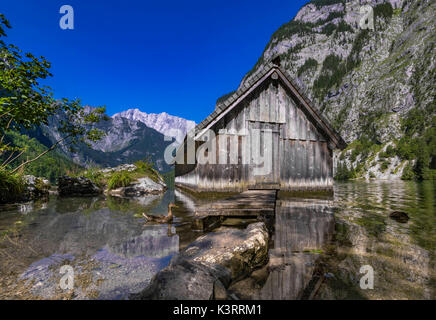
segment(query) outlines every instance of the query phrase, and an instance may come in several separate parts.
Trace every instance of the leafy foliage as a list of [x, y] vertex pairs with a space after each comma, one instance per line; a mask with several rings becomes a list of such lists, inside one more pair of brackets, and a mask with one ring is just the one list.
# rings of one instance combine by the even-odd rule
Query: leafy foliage
[[[30, 163], [26, 166], [23, 169], [24, 174], [29, 174], [48, 179], [50, 182], [54, 183], [59, 176], [67, 174], [69, 172], [77, 172], [82, 170], [80, 166], [74, 163], [63, 155], [56, 151], [52, 153], [48, 154], [37, 161]], [[11, 170], [17, 167], [28, 158], [33, 158], [49, 149], [34, 138], [30, 138], [26, 135], [11, 131], [5, 135], [5, 143], [7, 143], [11, 146], [15, 146], [24, 151], [21, 157], [7, 165], [4, 169]], [[4, 156], [0, 155], [0, 161], [4, 162], [6, 153]]]
[[345, 61], [344, 61], [339, 57], [333, 54], [327, 56], [324, 61], [322, 69], [318, 78], [314, 81], [313, 88], [315, 96], [319, 99], [323, 99], [330, 89], [334, 87], [339, 87], [345, 75], [350, 71], [361, 64], [360, 56], [363, 46], [368, 36], [368, 30], [362, 30], [356, 37], [349, 55]]
[[23, 192], [25, 187], [24, 182], [20, 174], [11, 174], [6, 170], [4, 168], [0, 168], [0, 203], [5, 203], [15, 201], [19, 195]]
[[140, 178], [147, 177], [154, 181], [154, 182], [158, 182], [162, 180], [161, 175], [153, 168], [154, 164], [148, 160], [141, 160], [134, 163], [137, 169], [131, 170], [122, 170], [111, 172], [103, 172], [100, 168], [96, 167], [92, 167], [84, 171], [73, 174], [73, 176], [83, 176], [89, 179], [97, 185], [102, 188], [107, 187], [108, 190], [112, 190], [120, 187], [124, 187], [128, 185], [132, 182]]
[[[49, 118], [62, 110], [66, 115], [66, 119], [61, 124], [60, 131], [64, 136], [42, 153], [21, 163], [13, 169], [12, 173], [17, 171], [51, 151], [61, 144], [68, 146], [72, 146], [80, 142], [87, 143], [100, 139], [104, 133], [96, 129], [88, 129], [87, 125], [100, 121], [104, 116], [105, 107], [96, 108], [89, 112], [85, 112], [78, 99], [71, 101], [65, 98], [55, 101], [51, 89], [39, 83], [53, 75], [49, 72], [50, 64], [44, 57], [36, 57], [30, 53], [23, 53], [19, 48], [12, 44], [6, 44], [2, 38], [6, 36], [5, 30], [12, 27], [4, 15], [0, 14], [0, 137], [0, 154], [8, 159], [2, 166], [4, 168], [25, 152], [2, 142], [8, 131], [20, 132], [23, 128], [29, 129], [42, 124], [47, 124]], [[18, 152], [18, 156], [14, 155]]]
[[391, 4], [392, 3], [387, 2], [387, 3], [378, 4], [378, 5], [374, 7], [374, 16], [376, 19], [382, 17], [386, 19], [390, 19], [392, 16], [394, 12], [394, 10]]
[[126, 187], [132, 181], [132, 177], [130, 173], [127, 171], [122, 171], [116, 172], [112, 174], [112, 175], [108, 181], [108, 190], [112, 190], [121, 187]]
[[336, 173], [334, 179], [340, 181], [346, 181], [355, 178], [355, 172], [354, 168], [349, 169], [347, 165], [344, 163], [339, 163], [336, 169]]
[[140, 160], [135, 162], [136, 168], [137, 166], [136, 173], [143, 175], [144, 175], [148, 177], [154, 181], [157, 182], [161, 179], [159, 173], [153, 168], [154, 164], [148, 159], [146, 161]]
[[323, 64], [320, 75], [314, 82], [313, 88], [315, 96], [321, 99], [321, 98], [325, 96], [330, 88], [341, 85], [342, 79], [346, 72], [344, 64], [340, 62], [342, 62], [341, 58], [333, 54], [326, 56]]
[[435, 112], [430, 110], [425, 111], [418, 109], [412, 109], [402, 121], [402, 127], [404, 134], [397, 144], [396, 153], [402, 160], [414, 160], [414, 166], [404, 171], [402, 178], [406, 180], [412, 179], [425, 180], [433, 180], [436, 176], [436, 116], [429, 115], [428, 112]]

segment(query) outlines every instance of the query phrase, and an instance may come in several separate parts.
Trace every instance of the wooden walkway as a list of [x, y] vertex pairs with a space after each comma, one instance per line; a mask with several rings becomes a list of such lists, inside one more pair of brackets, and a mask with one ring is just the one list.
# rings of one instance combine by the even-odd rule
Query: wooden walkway
[[277, 192], [276, 190], [248, 190], [236, 195], [201, 206], [195, 209], [196, 225], [201, 229], [209, 229], [220, 223], [222, 219], [227, 217], [250, 218], [262, 216], [272, 216], [274, 215]]

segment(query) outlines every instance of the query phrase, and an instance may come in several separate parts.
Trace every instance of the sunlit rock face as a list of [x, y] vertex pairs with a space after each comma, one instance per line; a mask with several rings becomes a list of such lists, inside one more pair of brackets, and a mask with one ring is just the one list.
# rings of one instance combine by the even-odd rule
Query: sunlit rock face
[[[88, 127], [100, 130], [106, 134], [97, 142], [92, 142], [89, 146], [83, 143], [79, 143], [72, 152], [67, 146], [60, 145], [59, 150], [70, 158], [75, 162], [84, 166], [95, 165], [106, 167], [114, 167], [121, 164], [130, 163], [149, 158], [159, 170], [169, 170], [170, 166], [165, 162], [164, 155], [164, 150], [172, 141], [166, 141], [164, 135], [140, 121], [132, 120], [122, 117], [106, 117], [108, 118]], [[63, 138], [63, 135], [59, 129], [61, 122], [65, 120], [65, 113], [59, 113], [49, 118], [48, 125], [44, 125], [29, 134], [35, 137], [46, 145], [50, 145]], [[92, 110], [92, 107], [86, 105], [85, 110]]]
[[169, 115], [168, 113], [164, 112], [157, 114], [153, 113], [149, 113], [143, 112], [136, 108], [137, 109], [130, 109], [113, 115], [112, 117], [113, 119], [120, 118], [125, 118], [131, 120], [138, 121], [144, 123], [148, 127], [152, 128], [166, 136], [173, 137], [180, 143], [182, 142], [187, 132], [195, 127], [195, 122], [188, 120], [175, 116]]

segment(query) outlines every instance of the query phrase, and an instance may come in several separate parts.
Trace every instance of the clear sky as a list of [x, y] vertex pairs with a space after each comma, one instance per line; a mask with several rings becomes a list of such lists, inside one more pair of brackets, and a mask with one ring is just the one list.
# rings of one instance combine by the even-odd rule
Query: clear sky
[[[6, 41], [34, 54], [46, 57], [52, 64], [53, 78], [43, 83], [52, 87], [56, 97], [81, 98], [83, 103], [95, 106], [106, 105], [109, 114], [136, 107], [146, 112], [165, 112], [199, 122], [211, 112], [218, 97], [237, 88], [240, 81], [256, 62], [274, 31], [283, 24], [291, 20], [307, 0], [278, 0], [188, 1], [72, 0], [0, 0], [0, 10], [12, 24]], [[60, 7], [66, 4], [74, 8], [74, 30], [63, 30], [59, 27]]]

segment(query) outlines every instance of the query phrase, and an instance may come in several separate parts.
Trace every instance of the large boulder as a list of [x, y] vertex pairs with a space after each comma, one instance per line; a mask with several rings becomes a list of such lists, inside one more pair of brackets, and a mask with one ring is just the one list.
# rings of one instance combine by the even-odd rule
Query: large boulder
[[260, 222], [249, 225], [245, 230], [226, 228], [221, 228], [211, 233], [202, 236], [180, 252], [178, 256], [173, 259], [168, 267], [164, 269], [155, 276], [147, 288], [132, 298], [147, 299], [211, 299], [226, 298], [226, 289], [231, 283], [247, 276], [255, 269], [265, 264], [268, 258], [268, 233], [264, 223]]
[[142, 177], [144, 178], [139, 178], [131, 183], [127, 187], [122, 187], [108, 191], [109, 194], [114, 196], [133, 197], [138, 197], [143, 195], [152, 194], [156, 194], [163, 193], [167, 188], [164, 182], [160, 180], [154, 181], [148, 177]]
[[58, 178], [58, 191], [60, 196], [94, 196], [102, 193], [102, 190], [97, 186], [89, 179], [84, 177], [75, 177], [63, 176]]
[[24, 175], [19, 182], [20, 186], [15, 186], [11, 184], [6, 184], [0, 191], [0, 204], [3, 204], [17, 202], [25, 202], [29, 201], [38, 200], [42, 198], [48, 199], [50, 185], [49, 181], [32, 175]]
[[219, 265], [211, 266], [206, 266], [202, 263], [194, 262], [189, 260], [176, 258], [170, 266], [164, 269], [154, 276], [149, 285], [145, 290], [138, 295], [131, 296], [132, 298], [152, 300], [209, 300], [215, 298], [214, 291], [214, 287], [227, 287], [231, 280], [231, 275], [230, 270]]
[[268, 232], [263, 222], [249, 224], [245, 230], [224, 227], [218, 229], [214, 232], [201, 236], [183, 251], [184, 258], [210, 266], [218, 264], [230, 269], [232, 276], [232, 280], [237, 280], [245, 277], [258, 267], [264, 265], [268, 259]]
[[24, 200], [36, 200], [42, 198], [48, 197], [49, 193], [50, 186], [50, 182], [48, 180], [33, 176], [34, 175], [24, 175], [23, 178], [24, 183], [25, 187], [24, 194], [23, 196]]

